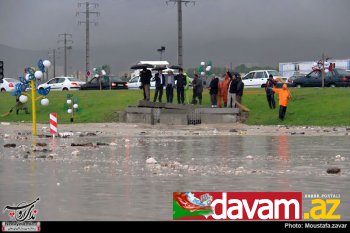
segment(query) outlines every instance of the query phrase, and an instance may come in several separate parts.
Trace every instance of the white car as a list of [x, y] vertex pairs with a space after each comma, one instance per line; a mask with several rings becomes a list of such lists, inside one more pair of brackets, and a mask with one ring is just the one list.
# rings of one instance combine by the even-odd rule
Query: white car
[[282, 76], [278, 71], [274, 70], [254, 70], [256, 71], [252, 71], [245, 75], [242, 79], [243, 82], [245, 87], [265, 87], [265, 85], [267, 81], [270, 74], [272, 74], [275, 81], [276, 80], [278, 82], [286, 82], [288, 78]]
[[[128, 84], [128, 89], [139, 89], [140, 85], [141, 87], [140, 76], [136, 76], [136, 77], [130, 79], [127, 84]], [[155, 89], [155, 79], [153, 76], [151, 79], [151, 84], [150, 89]]]
[[0, 91], [3, 92], [9, 92], [14, 90], [16, 84], [19, 83], [20, 83], [20, 81], [16, 79], [10, 78], [2, 78], [4, 79], [0, 79]]
[[80, 86], [85, 84], [86, 82], [80, 80], [74, 77], [56, 77], [38, 86], [38, 89], [44, 88], [51, 87], [51, 90], [56, 91], [62, 91], [75, 90], [79, 90]]

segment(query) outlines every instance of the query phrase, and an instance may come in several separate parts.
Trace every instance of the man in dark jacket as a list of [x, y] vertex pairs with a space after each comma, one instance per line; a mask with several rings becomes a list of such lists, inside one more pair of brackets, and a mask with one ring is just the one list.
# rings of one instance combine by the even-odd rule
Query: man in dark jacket
[[240, 75], [239, 74], [237, 81], [238, 79], [237, 86], [236, 101], [236, 103], [237, 101], [240, 105], [242, 101], [242, 97], [244, 88], [244, 84], [242, 80]]
[[230, 108], [234, 108], [235, 106], [236, 97], [237, 89], [237, 85], [238, 83], [237, 78], [239, 75], [240, 74], [236, 73], [232, 76], [231, 74], [228, 75], [232, 78], [231, 79], [228, 89], [228, 102], [227, 107]]
[[213, 75], [212, 79], [209, 85], [209, 89], [210, 89], [209, 93], [211, 97], [211, 106], [212, 108], [216, 108], [217, 106], [217, 97], [219, 89], [219, 81], [218, 77], [217, 77]]
[[151, 71], [146, 68], [142, 68], [144, 69], [140, 72], [140, 80], [142, 85], [144, 97], [144, 100], [150, 101], [150, 83], [152, 76], [152, 75]]
[[271, 108], [269, 109], [275, 109], [276, 105], [275, 107], [274, 91], [273, 93], [272, 88], [274, 85], [275, 87], [277, 83], [278, 82], [274, 81], [273, 76], [274, 75], [270, 74], [265, 86], [266, 95], [269, 107]]
[[184, 87], [186, 86], [187, 82], [186, 78], [183, 74], [183, 70], [181, 67], [179, 70], [179, 74], [175, 76], [175, 80], [177, 81], [176, 85], [177, 89], [177, 94], [178, 104], [182, 103], [183, 105], [184, 103]]
[[203, 87], [203, 83], [202, 79], [197, 75], [199, 74], [195, 74], [194, 77], [193, 82], [192, 80], [193, 91], [192, 104], [196, 104], [197, 102], [196, 98], [198, 97], [199, 105], [203, 104], [202, 103], [202, 97]]
[[165, 81], [165, 77], [161, 70], [159, 70], [157, 74], [155, 76], [155, 93], [153, 102], [156, 102], [158, 94], [159, 92], [159, 102], [162, 102], [162, 98], [163, 92]]

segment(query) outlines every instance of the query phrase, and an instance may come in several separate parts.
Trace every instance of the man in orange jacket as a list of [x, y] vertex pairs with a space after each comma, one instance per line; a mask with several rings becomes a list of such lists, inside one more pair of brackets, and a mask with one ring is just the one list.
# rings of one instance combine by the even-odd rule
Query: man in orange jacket
[[287, 87], [287, 84], [283, 84], [283, 88], [281, 89], [277, 89], [274, 85], [271, 90], [279, 95], [279, 106], [280, 104], [279, 113], [279, 119], [283, 121], [286, 113], [288, 102], [291, 98], [291, 95]]

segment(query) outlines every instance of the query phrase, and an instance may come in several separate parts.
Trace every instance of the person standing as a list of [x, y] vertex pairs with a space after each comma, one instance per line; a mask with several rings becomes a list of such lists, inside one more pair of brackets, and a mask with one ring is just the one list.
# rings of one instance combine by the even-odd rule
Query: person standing
[[236, 101], [237, 102], [240, 104], [242, 103], [242, 97], [244, 88], [244, 84], [240, 75], [238, 75], [237, 80], [237, 86]]
[[280, 106], [279, 111], [279, 118], [280, 120], [284, 120], [288, 104], [288, 102], [291, 98], [291, 96], [290, 92], [287, 87], [287, 84], [283, 84], [283, 85], [282, 89], [277, 89], [274, 85], [271, 89], [271, 87], [269, 87], [271, 90], [279, 95], [279, 104]]
[[271, 108], [269, 109], [275, 109], [276, 106], [275, 105], [274, 92], [272, 91], [272, 87], [276, 85], [277, 83], [278, 82], [274, 81], [273, 76], [274, 75], [270, 74], [265, 86], [266, 95], [269, 107]]
[[189, 76], [188, 77], [187, 73], [184, 73], [184, 75], [186, 79], [186, 84], [184, 90], [185, 101], [188, 105], [190, 103], [189, 100], [190, 96], [189, 98], [189, 92], [191, 80]]
[[237, 79], [238, 73], [236, 73], [232, 76], [228, 71], [228, 74], [231, 79], [228, 89], [228, 102], [227, 107], [230, 108], [234, 108], [235, 106], [236, 97], [237, 89]]
[[165, 77], [161, 70], [159, 70], [157, 74], [155, 76], [155, 93], [154, 97], [153, 102], [156, 102], [158, 95], [159, 92], [159, 102], [162, 102], [162, 98], [163, 92], [165, 81]]
[[168, 74], [165, 80], [167, 81], [165, 83], [166, 87], [166, 91], [167, 103], [172, 103], [173, 101], [173, 91], [175, 84], [174, 76], [172, 71], [170, 70], [169, 69]]
[[177, 81], [176, 85], [177, 89], [177, 96], [178, 104], [184, 104], [184, 87], [185, 87], [187, 83], [186, 78], [183, 74], [183, 70], [181, 67], [179, 70], [179, 74], [175, 76], [175, 80]]
[[202, 79], [197, 75], [199, 74], [195, 74], [194, 77], [193, 82], [192, 80], [193, 91], [192, 104], [196, 104], [197, 102], [196, 98], [198, 97], [198, 100], [200, 106], [202, 103], [202, 97], [203, 87], [203, 83]]
[[149, 101], [150, 101], [150, 83], [152, 76], [152, 72], [145, 67], [144, 67], [140, 74], [141, 82], [143, 90], [144, 98], [144, 100]]
[[229, 72], [227, 71], [225, 75], [225, 77], [223, 81], [222, 82], [220, 92], [221, 90], [221, 94], [223, 99], [224, 107], [227, 107], [228, 97], [228, 89], [230, 81], [230, 78], [228, 74]]
[[212, 79], [209, 85], [209, 89], [210, 89], [209, 93], [211, 97], [211, 106], [212, 108], [216, 108], [217, 106], [217, 97], [219, 86], [218, 88], [219, 83], [219, 79], [213, 75]]

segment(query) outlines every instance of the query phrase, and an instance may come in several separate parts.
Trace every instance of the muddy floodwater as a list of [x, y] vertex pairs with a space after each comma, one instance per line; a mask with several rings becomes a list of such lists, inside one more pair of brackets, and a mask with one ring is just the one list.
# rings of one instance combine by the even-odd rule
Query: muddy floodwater
[[[284, 192], [289, 191], [300, 191], [304, 194], [339, 194], [341, 202], [335, 214], [341, 214], [341, 220], [350, 220], [350, 185], [350, 145], [348, 136], [307, 136], [295, 134], [269, 135], [249, 135], [242, 133], [220, 134], [220, 130], [209, 135], [193, 132], [183, 135], [160, 135], [150, 134], [148, 130], [135, 133], [124, 132], [113, 135], [96, 130], [94, 134], [80, 134], [76, 132], [68, 138], [32, 138], [28, 131], [16, 131], [8, 134], [2, 133], [0, 139], [0, 208], [25, 202], [30, 202], [39, 197], [40, 201], [36, 205], [38, 210], [37, 219], [42, 220], [172, 220], [172, 195], [174, 191], [215, 191], [219, 192], [268, 191]], [[327, 169], [332, 167], [340, 168], [341, 172], [337, 174], [328, 174]], [[304, 197], [303, 210], [310, 209], [311, 200]], [[2, 213], [0, 219], [6, 221], [9, 217]], [[14, 142], [16, 147], [3, 147]]]

